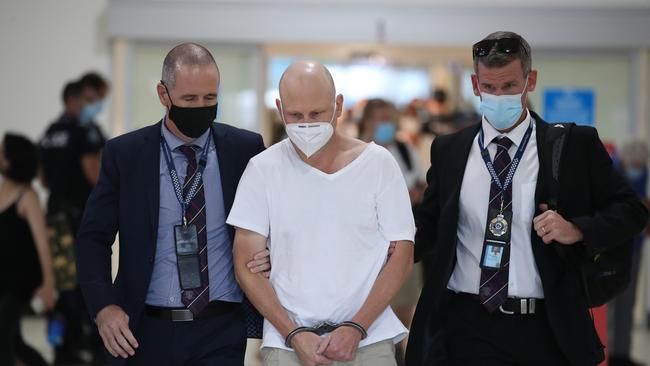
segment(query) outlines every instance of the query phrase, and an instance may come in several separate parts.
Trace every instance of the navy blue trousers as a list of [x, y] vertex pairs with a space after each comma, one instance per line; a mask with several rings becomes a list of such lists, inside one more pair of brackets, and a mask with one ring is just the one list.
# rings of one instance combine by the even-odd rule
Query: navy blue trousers
[[229, 313], [204, 319], [198, 319], [191, 322], [174, 322], [144, 315], [134, 335], [140, 344], [134, 356], [127, 359], [126, 365], [133, 366], [243, 366], [246, 346], [246, 336], [243, 312], [241, 308]]

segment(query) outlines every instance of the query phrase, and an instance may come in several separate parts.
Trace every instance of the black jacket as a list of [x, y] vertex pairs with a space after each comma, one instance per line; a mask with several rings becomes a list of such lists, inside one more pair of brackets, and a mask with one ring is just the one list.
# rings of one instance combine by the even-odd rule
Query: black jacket
[[[475, 137], [481, 127], [477, 124], [454, 134], [437, 138], [431, 145], [431, 167], [427, 174], [428, 184], [421, 207], [416, 216], [417, 233], [415, 240], [416, 261], [426, 256], [431, 264], [412, 324], [406, 359], [407, 366], [449, 365], [445, 344], [445, 335], [442, 328], [448, 296], [445, 290], [455, 265], [460, 192], [468, 156]], [[558, 197], [558, 212], [565, 218], [575, 223], [584, 235], [584, 243], [577, 244], [569, 250], [591, 250], [631, 244], [631, 238], [643, 229], [648, 221], [648, 213], [626, 182], [616, 171], [594, 128], [577, 126], [573, 128], [564, 152], [560, 173], [560, 185]], [[572, 365], [594, 366], [603, 359], [602, 347], [589, 314], [578, 269], [560, 256], [555, 245], [545, 245], [533, 229], [531, 233], [533, 254], [540, 274], [546, 303], [546, 311], [550, 325], [560, 348]], [[548, 197], [544, 183], [545, 164], [542, 160], [546, 131], [551, 127], [538, 116], [531, 112], [536, 122], [537, 143], [540, 165], [535, 196], [535, 207], [547, 202]]]
[[[99, 181], [88, 200], [76, 243], [76, 252], [79, 283], [92, 317], [107, 305], [118, 304], [129, 316], [129, 325], [132, 330], [136, 329], [144, 309], [146, 296], [152, 275], [158, 226], [160, 175], [160, 148], [161, 122], [154, 125], [143, 128], [108, 141], [103, 152]], [[250, 159], [265, 149], [260, 135], [223, 124], [217, 123], [213, 131], [218, 156], [226, 217], [230, 211], [240, 178]], [[115, 283], [111, 282], [111, 247], [118, 232], [120, 243], [119, 268]], [[122, 364], [125, 360], [112, 359], [113, 364]], [[229, 226], [229, 233], [234, 239], [234, 229]]]

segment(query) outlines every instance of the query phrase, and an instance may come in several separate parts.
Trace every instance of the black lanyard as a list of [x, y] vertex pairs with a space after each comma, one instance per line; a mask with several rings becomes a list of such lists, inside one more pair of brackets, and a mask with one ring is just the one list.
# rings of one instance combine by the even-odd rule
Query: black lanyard
[[501, 214], [503, 211], [503, 204], [506, 193], [514, 178], [514, 175], [529, 141], [532, 134], [533, 127], [532, 120], [527, 130], [512, 161], [505, 180], [502, 184], [494, 168], [487, 149], [484, 146], [484, 133], [481, 126], [478, 142], [481, 154], [487, 168], [491, 176], [492, 181], [498, 186], [501, 191]]
[[163, 134], [161, 132], [161, 145], [176, 197], [181, 206], [182, 214], [182, 222], [186, 227], [187, 223], [185, 216], [186, 209], [196, 194], [199, 186], [202, 180], [203, 173], [207, 164], [208, 153], [210, 146], [211, 136], [208, 136], [198, 163], [198, 168], [190, 185], [190, 187], [186, 197], [183, 197], [182, 187], [179, 180], [178, 175], [173, 159], [172, 152]]

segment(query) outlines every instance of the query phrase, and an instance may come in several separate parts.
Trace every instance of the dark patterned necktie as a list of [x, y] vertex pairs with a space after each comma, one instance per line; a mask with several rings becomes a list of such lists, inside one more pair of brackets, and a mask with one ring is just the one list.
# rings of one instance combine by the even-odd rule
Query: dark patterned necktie
[[[495, 310], [507, 300], [508, 288], [510, 249], [510, 243], [503, 249], [502, 266], [500, 270], [486, 269], [481, 269], [481, 274], [479, 290], [479, 297], [486, 308], [490, 313]], [[511, 159], [508, 151], [513, 143], [508, 137], [496, 138], [491, 142], [497, 144], [497, 151], [493, 160], [494, 169], [498, 176], [501, 183], [504, 183], [511, 164]], [[489, 209], [493, 209], [500, 210], [502, 202], [501, 190], [496, 183], [491, 180]], [[507, 190], [503, 199], [503, 211], [512, 211], [512, 183]], [[512, 231], [512, 223], [509, 223], [510, 229]]]
[[[198, 315], [205, 307], [209, 301], [209, 290], [208, 267], [206, 215], [205, 200], [203, 181], [201, 180], [200, 184], [185, 213], [185, 217], [187, 221], [187, 225], [196, 225], [198, 236], [198, 243], [201, 286], [195, 289], [187, 290], [182, 291], [182, 302], [194, 315]], [[191, 186], [195, 175], [197, 171], [196, 153], [194, 149], [199, 147], [183, 145], [178, 148], [185, 156], [188, 162], [186, 176], [183, 187], [183, 197], [186, 197]]]

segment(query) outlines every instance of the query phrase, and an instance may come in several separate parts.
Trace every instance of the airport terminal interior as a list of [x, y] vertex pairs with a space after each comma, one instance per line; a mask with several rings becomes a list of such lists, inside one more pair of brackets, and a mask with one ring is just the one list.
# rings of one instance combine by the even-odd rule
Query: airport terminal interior
[[[338, 92], [344, 96], [343, 112], [336, 124], [347, 135], [359, 138], [365, 104], [378, 98], [392, 105], [397, 139], [412, 147], [421, 169], [417, 181], [425, 182], [431, 142], [439, 136], [453, 133], [481, 121], [480, 100], [474, 93], [471, 79], [474, 72], [472, 45], [494, 31], [512, 31], [524, 36], [532, 48], [532, 68], [538, 72], [536, 90], [529, 95], [527, 107], [549, 122], [570, 122], [595, 127], [614, 163], [624, 160], [627, 145], [645, 146], [645, 200], [650, 196], [648, 176], [650, 135], [650, 0], [155, 0], [1, 0], [0, 5], [0, 106], [3, 114], [0, 133], [18, 133], [37, 143], [42, 139], [48, 126], [63, 113], [61, 94], [65, 85], [91, 72], [107, 81], [106, 96], [94, 119], [107, 139], [156, 123], [166, 114], [157, 94], [163, 60], [170, 49], [183, 42], [196, 42], [206, 47], [213, 55], [220, 70], [217, 121], [260, 133], [267, 147], [286, 138], [283, 122], [277, 112], [278, 84], [285, 69], [296, 60], [315, 60], [329, 68]], [[633, 313], [630, 359], [640, 365], [650, 365], [650, 230], [635, 255], [641, 256], [634, 304], [629, 311]], [[50, 365], [55, 361], [53, 320], [32, 300], [32, 309], [26, 308], [20, 324], [22, 339]], [[604, 307], [593, 312], [604, 344], [615, 325]], [[249, 340], [245, 365], [261, 365], [258, 340]], [[37, 178], [33, 182], [43, 207], [47, 206], [48, 190]], [[93, 344], [78, 352], [80, 364], [91, 364]], [[424, 279], [419, 271], [410, 303], [414, 306]], [[115, 276], [120, 250], [118, 241], [113, 246], [113, 272]], [[19, 245], [0, 239], [2, 246]], [[31, 365], [28, 361], [18, 360], [16, 365]], [[83, 322], [89, 335], [90, 322]], [[13, 260], [1, 254], [3, 262]]]

